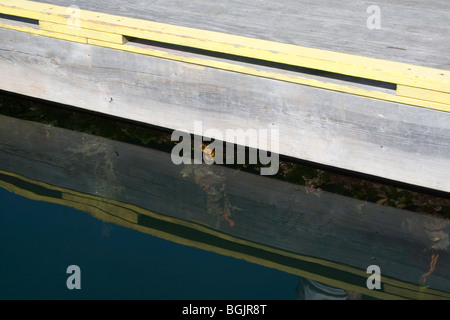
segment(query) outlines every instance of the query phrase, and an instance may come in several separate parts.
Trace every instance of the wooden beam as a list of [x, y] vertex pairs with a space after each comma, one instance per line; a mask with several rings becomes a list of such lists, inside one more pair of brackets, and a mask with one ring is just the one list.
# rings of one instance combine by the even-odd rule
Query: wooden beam
[[9, 22], [5, 22], [5, 20], [0, 17], [0, 28], [13, 30], [39, 36], [43, 36], [63, 40], [74, 42], [82, 43], [87, 44], [87, 38], [74, 35], [61, 33], [51, 32], [46, 30], [42, 30], [39, 28], [34, 27], [25, 25], [25, 26], [16, 25]]
[[83, 28], [70, 27], [65, 24], [61, 24], [44, 21], [40, 20], [39, 23], [40, 28], [51, 33], [57, 33], [74, 36], [82, 37], [90, 40], [93, 39], [106, 42], [107, 43], [111, 43], [124, 44], [126, 41], [122, 35], [97, 31]]
[[280, 137], [279, 153], [301, 159], [438, 190], [450, 192], [449, 166], [450, 152], [450, 130], [448, 126], [450, 113], [421, 108], [306, 86], [207, 67], [195, 67], [191, 64], [96, 46], [91, 46], [44, 37], [30, 37], [24, 33], [0, 29], [0, 66], [4, 76], [0, 78], [1, 89], [128, 119], [173, 129], [184, 129], [193, 134], [195, 121], [202, 121], [204, 130], [215, 128], [222, 131], [232, 128], [246, 129], [251, 128], [278, 128]]
[[[242, 57], [325, 71], [350, 76], [436, 91], [446, 93], [450, 92], [450, 71], [390, 61], [288, 44], [198, 29], [112, 15], [84, 10], [80, 10], [78, 14], [81, 30], [89, 29], [118, 38], [119, 43], [123, 42], [121, 36], [161, 42], [169, 44], [222, 53]], [[73, 9], [54, 5], [22, 0], [16, 0], [13, 6], [7, 0], [0, 0], [0, 12], [6, 14], [29, 18], [64, 25], [71, 17]], [[446, 111], [449, 107], [446, 99], [442, 104], [442, 99], [430, 100], [433, 96], [419, 99], [415, 96], [394, 95], [388, 96], [365, 91], [359, 93], [372, 98], [378, 98]], [[220, 68], [225, 66], [210, 59], [199, 58], [197, 62], [202, 65]], [[303, 84], [312, 85], [329, 89], [330, 85], [323, 81], [312, 82], [303, 80]], [[334, 88], [340, 91], [355, 94], [355, 89], [348, 85]], [[87, 41], [91, 44], [104, 45], [118, 49], [108, 42], [100, 43], [95, 38]], [[132, 46], [128, 50], [150, 55], [153, 51], [137, 50]], [[78, 30], [76, 34], [86, 34]], [[242, 72], [251, 72], [241, 69]]]
[[435, 102], [450, 106], [450, 94], [448, 93], [431, 90], [420, 88], [401, 85], [397, 85], [397, 92], [396, 90], [398, 96], [402, 96], [412, 98]]

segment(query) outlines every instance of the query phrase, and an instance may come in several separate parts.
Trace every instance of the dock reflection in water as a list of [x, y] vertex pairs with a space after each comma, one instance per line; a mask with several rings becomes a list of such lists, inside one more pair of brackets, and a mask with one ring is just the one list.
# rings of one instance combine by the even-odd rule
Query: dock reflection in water
[[[179, 166], [173, 164], [168, 153], [36, 123], [0, 116], [0, 187], [33, 200], [46, 201], [40, 203], [17, 199], [15, 195], [2, 191], [1, 233], [2, 279], [6, 279], [0, 291], [1, 298], [77, 297], [77, 293], [66, 288], [67, 266], [80, 263], [82, 287], [78, 294], [91, 298], [113, 297], [114, 284], [129, 282], [129, 288], [123, 288], [119, 298], [188, 299], [194, 298], [229, 299], [261, 299], [332, 298], [368, 298], [391, 299], [449, 299], [450, 295], [448, 221], [430, 216], [373, 204], [326, 192], [312, 193], [306, 188], [266, 177], [233, 170], [225, 167], [203, 165]], [[377, 265], [381, 271], [381, 289], [367, 288], [367, 267]], [[207, 260], [203, 251], [214, 253]], [[87, 212], [96, 219], [78, 212]]]

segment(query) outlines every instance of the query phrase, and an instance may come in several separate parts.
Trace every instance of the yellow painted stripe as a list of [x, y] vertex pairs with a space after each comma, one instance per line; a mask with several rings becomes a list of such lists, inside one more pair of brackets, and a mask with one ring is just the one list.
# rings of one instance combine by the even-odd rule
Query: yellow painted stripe
[[9, 29], [24, 32], [29, 33], [33, 35], [44, 36], [68, 41], [80, 43], [87, 44], [87, 40], [85, 37], [81, 37], [73, 35], [60, 33], [51, 32], [44, 30], [27, 26], [20, 26], [4, 23], [0, 21], [0, 28]]
[[[385, 60], [377, 59], [342, 53], [281, 43], [210, 31], [184, 27], [161, 23], [81, 10], [79, 15], [82, 28], [174, 44], [264, 60], [269, 61], [310, 68], [381, 81], [445, 92], [450, 92], [450, 71], [430, 68]], [[65, 24], [73, 13], [69, 8], [23, 0], [16, 0], [12, 3], [8, 0], [0, 0], [0, 12], [39, 20]]]
[[[25, 32], [35, 35], [50, 37], [69, 41], [105, 47], [124, 51], [153, 56], [176, 61], [230, 71], [278, 80], [293, 83], [311, 86], [375, 99], [405, 104], [447, 112], [450, 112], [450, 103], [441, 103], [427, 100], [417, 95], [404, 93], [403, 88], [400, 94], [397, 88], [397, 95], [374, 90], [370, 90], [307, 78], [301, 76], [297, 76], [265, 71], [256, 68], [248, 67], [228, 62], [204, 58], [197, 58], [174, 54], [158, 49], [145, 48], [141, 46], [136, 46], [129, 43], [120, 44], [120, 39], [117, 43], [97, 40], [68, 34], [50, 31], [51, 27], [46, 30], [28, 26], [18, 26], [15, 24], [7, 24], [0, 22], [0, 27], [2, 28]], [[40, 21], [40, 25], [49, 26], [58, 24], [44, 22]], [[56, 28], [52, 30], [60, 30]], [[427, 89], [423, 91], [429, 92]]]
[[441, 92], [430, 90], [419, 88], [406, 86], [402, 85], [397, 85], [397, 95], [407, 97], [429, 101], [432, 101], [448, 105], [450, 106], [450, 93]]
[[122, 207], [119, 207], [104, 200], [100, 196], [96, 199], [90, 199], [76, 195], [65, 192], [62, 195], [62, 199], [69, 201], [76, 202], [84, 203], [91, 206], [102, 209], [103, 211], [108, 213], [108, 214], [116, 216], [133, 223], [138, 223], [138, 214], [134, 211], [130, 210], [126, 210]]
[[178, 61], [190, 64], [209, 67], [246, 74], [288, 82], [316, 87], [375, 99], [411, 105], [441, 111], [450, 112], [450, 105], [408, 97], [396, 95], [394, 91], [392, 94], [384, 92], [343, 85], [330, 82], [322, 81], [299, 76], [288, 75], [275, 72], [270, 72], [255, 68], [236, 64], [229, 62], [212, 59], [191, 57], [170, 53], [161, 49], [138, 46], [128, 43], [121, 45], [112, 44], [96, 40], [88, 39], [88, 43], [94, 45], [120, 50]]
[[44, 21], [40, 20], [39, 23], [41, 30], [47, 30], [45, 31], [60, 33], [82, 37], [90, 39], [94, 39], [103, 41], [108, 42], [121, 44], [125, 43], [125, 39], [122, 35], [91, 30], [74, 26], [68, 26], [65, 24], [61, 24]]

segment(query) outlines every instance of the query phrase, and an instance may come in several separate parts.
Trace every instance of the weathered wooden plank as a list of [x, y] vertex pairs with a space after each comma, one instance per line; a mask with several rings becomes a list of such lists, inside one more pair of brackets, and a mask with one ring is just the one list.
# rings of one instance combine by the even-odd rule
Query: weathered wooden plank
[[279, 152], [293, 157], [416, 185], [448, 192], [450, 188], [449, 170], [450, 148], [449, 113], [418, 108], [283, 82], [141, 55], [50, 39], [30, 36], [16, 31], [0, 30], [0, 65], [4, 76], [0, 80], [0, 88], [6, 90], [99, 112], [168, 128], [194, 131], [194, 120], [203, 121], [203, 130], [213, 128], [223, 131], [227, 129], [279, 129], [281, 142]]
[[[201, 65], [297, 83], [369, 97], [445, 111], [450, 111], [450, 100], [447, 93], [450, 89], [450, 79], [444, 70], [425, 68], [416, 65], [400, 64], [392, 61], [372, 59], [364, 57], [289, 45], [232, 35], [139, 20], [104, 14], [100, 12], [87, 11], [35, 2], [25, 1], [18, 1], [13, 5], [0, 2], [0, 10], [10, 16], [1, 16], [5, 28], [63, 39], [70, 40], [70, 36], [81, 37], [82, 41], [75, 39], [75, 41], [143, 54], [151, 55]], [[142, 46], [142, 40], [158, 41], [175, 45], [181, 45], [203, 50], [203, 53], [193, 54], [185, 50], [179, 51], [174, 54], [155, 49], [153, 45]], [[266, 63], [280, 63], [291, 68], [306, 67], [315, 69], [315, 80], [310, 75], [299, 72], [289, 75], [280, 67], [267, 71], [267, 67], [260, 68], [260, 63], [255, 62], [255, 58]], [[373, 80], [389, 82], [388, 85], [400, 87], [396, 95], [391, 92], [387, 94], [374, 90], [361, 89], [358, 81], [369, 82]], [[340, 79], [338, 84], [330, 83], [329, 77], [316, 77], [323, 72], [332, 72], [332, 78]], [[226, 59], [211, 59], [211, 55], [204, 52], [217, 52], [228, 55]], [[251, 63], [246, 65], [235, 61], [243, 58], [253, 59]], [[33, 25], [29, 27], [29, 18], [39, 22], [40, 29]], [[426, 88], [417, 91], [405, 90], [405, 87]], [[139, 38], [138, 42], [130, 40], [129, 36]], [[72, 26], [72, 19], [77, 19], [76, 26]], [[129, 40], [132, 45], [123, 44]], [[17, 24], [22, 21], [25, 25]], [[362, 77], [357, 81], [355, 77]]]
[[[408, 298], [443, 297], [449, 292], [449, 252], [448, 243], [449, 221], [438, 218], [373, 204], [324, 192], [310, 193], [306, 188], [267, 178], [221, 167], [204, 165], [176, 166], [170, 160], [170, 154], [93, 136], [0, 116], [0, 169], [3, 175], [7, 173], [47, 189], [58, 191], [56, 197], [67, 205], [84, 205], [77, 207], [88, 211], [89, 207], [112, 214], [109, 220], [145, 232], [144, 228], [136, 226], [136, 213], [192, 228], [216, 237], [267, 252], [297, 259], [318, 265], [307, 270], [310, 277], [327, 282], [333, 279], [350, 289], [371, 294], [365, 287], [365, 269], [372, 264], [379, 265], [382, 271], [386, 292]], [[436, 269], [427, 279], [427, 288], [418, 286], [423, 274], [427, 273], [432, 252], [440, 255]], [[358, 275], [361, 284], [349, 279], [342, 279], [321, 273], [320, 268], [332, 268], [346, 274]], [[232, 226], [224, 216], [226, 199], [232, 205], [230, 218], [235, 222]], [[200, 178], [204, 175], [208, 176], [210, 191], [206, 191]], [[284, 262], [275, 259], [273, 266], [281, 267]], [[288, 272], [305, 275], [291, 266]], [[408, 292], [400, 294], [394, 286]], [[432, 289], [445, 291], [436, 294]], [[106, 218], [100, 212], [97, 217]], [[440, 240], [434, 239], [439, 234]]]
[[447, 97], [446, 93], [422, 89], [419, 94], [409, 91], [405, 92], [404, 88], [407, 86], [396, 86], [403, 91], [395, 90], [396, 85], [385, 83], [383, 84], [375, 83], [369, 79], [346, 77], [343, 75], [331, 74], [331, 76], [325, 72], [317, 71], [310, 73], [297, 72], [294, 70], [286, 70], [236, 61], [211, 57], [206, 57], [200, 54], [185, 52], [180, 52], [176, 50], [164, 48], [159, 48], [148, 44], [144, 44], [137, 42], [127, 42], [122, 45], [114, 44], [93, 39], [88, 39], [89, 44], [157, 57], [230, 71], [293, 83], [311, 86], [329, 90], [353, 94], [359, 96], [406, 104], [421, 107], [442, 111], [450, 112], [450, 101]]
[[[176, 0], [154, 0], [150, 1], [132, 0], [124, 2], [99, 0], [93, 1], [79, 0], [76, 5], [82, 9], [102, 12], [110, 14], [171, 24], [297, 45], [353, 54], [450, 70], [450, 58], [446, 53], [450, 51], [450, 45], [447, 40], [448, 26], [445, 22], [450, 20], [450, 9], [446, 0], [433, 0], [425, 1], [409, 0], [392, 2], [387, 0], [364, 1], [353, 1], [349, 0], [337, 2], [322, 0], [282, 0], [275, 3], [259, 0], [251, 0], [244, 3], [231, 0], [216, 2], [204, 0], [187, 3]], [[380, 6], [381, 28], [372, 30], [367, 27], [367, 21], [370, 15], [366, 10], [372, 5]], [[68, 7], [74, 5], [72, 0], [43, 0], [42, 2]]]
[[41, 29], [40, 29], [38, 25], [25, 24], [21, 23], [12, 22], [9, 20], [5, 19], [0, 16], [0, 28], [14, 30], [24, 32], [33, 35], [38, 35], [42, 36], [49, 37], [75, 42], [83, 43], [87, 43], [87, 38], [74, 35], [71, 34], [57, 33]]
[[41, 29], [50, 32], [59, 33], [76, 36], [83, 37], [87, 39], [94, 39], [102, 41], [115, 43], [122, 44], [126, 41], [122, 35], [102, 32], [81, 28], [70, 27], [65, 24], [60, 24], [44, 21], [39, 21], [39, 25]]
[[[77, 14], [78, 22], [82, 28], [131, 37], [196, 48], [200, 49], [295, 66], [304, 67], [357, 77], [446, 92], [450, 91], [450, 73], [446, 70], [428, 68], [421, 66], [370, 58], [363, 56], [288, 44], [222, 33], [213, 32], [196, 28], [188, 28], [175, 25], [157, 23], [152, 21], [134, 19], [113, 15], [108, 15], [101, 12], [82, 11]], [[22, 17], [64, 24], [71, 19], [71, 11], [66, 7], [50, 5], [35, 2], [18, 0], [13, 5], [0, 2], [1, 12]]]
[[398, 85], [396, 91], [397, 95], [420, 99], [424, 100], [433, 101], [450, 105], [450, 94], [442, 92], [413, 87]]

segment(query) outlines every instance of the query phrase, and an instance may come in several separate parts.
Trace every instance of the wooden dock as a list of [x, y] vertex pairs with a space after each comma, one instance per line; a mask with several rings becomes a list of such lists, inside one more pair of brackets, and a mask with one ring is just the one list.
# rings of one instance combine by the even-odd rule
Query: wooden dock
[[[170, 153], [37, 123], [0, 116], [0, 187], [32, 199], [60, 204], [76, 208], [102, 220], [168, 240], [248, 261], [348, 290], [383, 299], [450, 299], [450, 251], [448, 237], [450, 225], [448, 220], [437, 217], [379, 205], [322, 191], [311, 192], [308, 188], [274, 179], [215, 165], [174, 165], [170, 160]], [[377, 265], [381, 268], [382, 286], [380, 290], [368, 290], [366, 283], [368, 276], [366, 270], [369, 265]], [[439, 255], [434, 271], [428, 275], [431, 258]]]
[[410, 0], [399, 3], [384, 0], [366, 1], [303, 1], [286, 0], [274, 3], [251, 0], [238, 4], [233, 1], [214, 3], [204, 0], [182, 3], [176, 0], [130, 1], [119, 4], [103, 0], [77, 2], [77, 7], [67, 0], [46, 0], [39, 2], [16, 0], [0, 0], [0, 89], [171, 129], [183, 128], [192, 133], [195, 121], [202, 121], [204, 129], [278, 129], [280, 134], [279, 153], [295, 158], [450, 193], [450, 49], [449, 35], [450, 8], [444, 1], [430, 0], [422, 3]]

